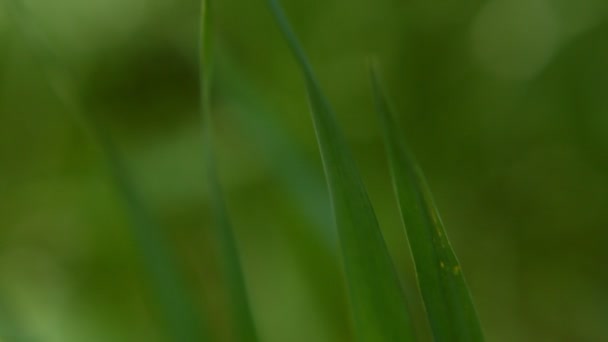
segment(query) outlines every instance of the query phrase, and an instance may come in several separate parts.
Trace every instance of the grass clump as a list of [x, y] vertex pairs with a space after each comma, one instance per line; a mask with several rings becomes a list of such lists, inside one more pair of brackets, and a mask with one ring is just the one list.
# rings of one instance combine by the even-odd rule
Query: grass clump
[[[359, 341], [370, 342], [416, 341], [409, 307], [367, 191], [340, 124], [278, 0], [267, 0], [268, 5], [295, 59], [303, 77], [308, 97], [310, 110], [328, 189], [341, 259], [348, 291], [355, 338]], [[372, 91], [390, 165], [393, 183], [415, 266], [419, 286], [434, 339], [438, 341], [483, 341], [482, 329], [459, 263], [451, 246], [422, 172], [402, 138], [376, 71], [371, 70]], [[109, 173], [131, 219], [132, 234], [161, 310], [168, 339], [176, 342], [215, 341], [205, 315], [193, 303], [176, 265], [172, 249], [161, 227], [143, 203], [125, 161], [109, 133], [85, 109], [69, 68], [63, 64], [52, 49], [36, 39], [42, 34], [30, 20], [26, 9], [20, 1], [12, 2], [14, 16], [27, 36], [47, 82], [70, 113], [84, 123], [95, 138], [104, 156]], [[260, 340], [249, 298], [236, 237], [220, 180], [214, 140], [213, 115], [213, 92], [215, 63], [213, 5], [212, 0], [202, 0], [201, 5], [199, 47], [199, 108], [202, 124], [203, 150], [209, 202], [215, 222], [212, 231], [218, 250], [220, 269], [228, 296], [229, 330], [233, 341], [256, 342]], [[310, 186], [294, 191], [300, 202], [314, 208], [308, 196], [320, 186], [308, 171], [279, 165], [279, 169], [289, 173], [305, 175]], [[322, 228], [316, 234], [334, 262], [334, 235]], [[288, 148], [282, 148], [283, 162], [304, 165], [295, 158], [290, 158]], [[7, 315], [0, 305], [0, 318]], [[292, 177], [291, 182], [298, 182], [297, 177]], [[282, 182], [290, 179], [285, 175]]]

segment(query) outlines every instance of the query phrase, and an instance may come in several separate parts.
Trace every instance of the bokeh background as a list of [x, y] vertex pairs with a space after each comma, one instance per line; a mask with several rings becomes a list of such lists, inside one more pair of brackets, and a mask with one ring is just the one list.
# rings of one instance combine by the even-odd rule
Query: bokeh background
[[[395, 203], [368, 82], [367, 62], [373, 56], [379, 63], [408, 140], [428, 178], [455, 249], [461, 261], [489, 341], [600, 341], [608, 338], [608, 251], [608, 3], [604, 0], [308, 0], [283, 0], [355, 153], [402, 280], [406, 286], [423, 340], [429, 340], [403, 231]], [[8, 5], [17, 0], [2, 0], [0, 12], [0, 330], [16, 329], [37, 341], [162, 341], [162, 323], [126, 212], [98, 145], [52, 92], [44, 72], [50, 58], [37, 58], [36, 51], [47, 51], [74, 87], [69, 91], [105, 126], [125, 157], [140, 195], [161, 224], [194, 299], [219, 337], [230, 336], [223, 303], [224, 287], [219, 275], [203, 174], [202, 142], [198, 106], [197, 46], [199, 3], [193, 0], [24, 0], [27, 16], [9, 16]], [[239, 244], [256, 321], [264, 341], [351, 341], [350, 322], [326, 189], [302, 80], [263, 0], [215, 0], [217, 55], [215, 106], [220, 173]]]

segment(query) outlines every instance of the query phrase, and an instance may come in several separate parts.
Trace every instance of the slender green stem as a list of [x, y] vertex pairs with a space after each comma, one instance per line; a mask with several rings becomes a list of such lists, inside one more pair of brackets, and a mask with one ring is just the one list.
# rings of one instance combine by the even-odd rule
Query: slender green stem
[[201, 31], [199, 45], [200, 66], [199, 70], [201, 91], [200, 96], [200, 107], [204, 133], [204, 153], [206, 164], [206, 172], [210, 195], [210, 199], [215, 219], [215, 231], [222, 263], [222, 270], [225, 274], [230, 300], [231, 312], [234, 323], [233, 329], [235, 341], [254, 342], [258, 341], [256, 329], [247, 294], [246, 286], [232, 225], [230, 221], [217, 172], [217, 163], [215, 159], [214, 148], [212, 116], [212, 87], [214, 66], [213, 59], [213, 34], [212, 9], [210, 0], [203, 0], [201, 4]]

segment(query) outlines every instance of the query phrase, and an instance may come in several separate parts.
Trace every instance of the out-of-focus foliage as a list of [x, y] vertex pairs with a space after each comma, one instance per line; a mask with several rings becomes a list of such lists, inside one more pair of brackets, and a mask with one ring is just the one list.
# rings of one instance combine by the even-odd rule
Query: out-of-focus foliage
[[[413, 269], [393, 195], [365, 67], [372, 54], [380, 63], [413, 150], [423, 167], [470, 286], [488, 341], [598, 341], [608, 336], [604, 318], [608, 316], [606, 263], [608, 184], [608, 3], [602, 0], [378, 1], [282, 1], [353, 148], [400, 276], [413, 297], [417, 298]], [[161, 341], [158, 309], [151, 300], [151, 288], [129, 231], [128, 221], [96, 145], [50, 92], [23, 33], [9, 16], [5, 0], [0, 3], [0, 297], [26, 334], [39, 341]], [[261, 341], [340, 341], [352, 339], [344, 286], [313, 129], [298, 71], [263, 1], [217, 1], [216, 38], [218, 45], [215, 104], [218, 161]], [[215, 258], [203, 173], [198, 105], [198, 0], [23, 1], [50, 47], [72, 71], [87, 111], [106, 126], [123, 154], [149, 209], [163, 225], [198, 306], [207, 313], [216, 336], [229, 336], [224, 303], [226, 295]], [[421, 303], [414, 301], [419, 330], [425, 332]]]

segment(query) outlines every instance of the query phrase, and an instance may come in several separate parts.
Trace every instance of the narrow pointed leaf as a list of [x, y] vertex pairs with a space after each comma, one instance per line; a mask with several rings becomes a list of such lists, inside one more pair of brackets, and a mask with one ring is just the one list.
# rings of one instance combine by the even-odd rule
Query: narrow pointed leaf
[[436, 341], [456, 342], [461, 341], [473, 342], [483, 340], [479, 321], [459, 263], [452, 249], [422, 172], [414, 160], [401, 136], [401, 132], [393, 119], [376, 73], [372, 69], [372, 81], [377, 111], [381, 121], [387, 150], [389, 156], [393, 181], [403, 221], [405, 225], [415, 264], [419, 284], [434, 337]]
[[245, 342], [253, 342], [258, 341], [256, 330], [247, 295], [246, 287], [232, 226], [228, 214], [219, 180], [213, 147], [213, 131], [211, 113], [211, 90], [213, 75], [213, 40], [211, 4], [211, 0], [203, 0], [201, 4], [201, 32], [199, 44], [200, 67], [199, 65], [201, 91], [200, 96], [200, 108], [204, 127], [205, 141], [204, 146], [205, 150], [206, 172], [212, 210], [215, 217], [215, 234], [217, 238], [220, 253], [219, 257], [222, 262], [222, 271], [225, 275], [225, 283], [228, 289], [233, 324], [232, 329], [234, 335], [232, 339]]
[[151, 287], [159, 304], [168, 336], [173, 341], [185, 342], [196, 341], [209, 341], [200, 318], [200, 314], [188, 294], [187, 288], [177, 269], [173, 254], [162, 229], [147, 209], [137, 191], [123, 159], [106, 129], [84, 110], [78, 90], [73, 81], [73, 74], [69, 67], [55, 53], [54, 49], [47, 44], [42, 30], [33, 23], [25, 5], [19, 0], [14, 0], [9, 3], [16, 22], [20, 27], [32, 48], [33, 56], [40, 65], [41, 71], [53, 93], [66, 108], [67, 113], [84, 125], [88, 132], [95, 138], [104, 157], [111, 177], [124, 203], [131, 222], [132, 233], [143, 263], [151, 282]]
[[337, 255], [337, 237], [333, 224], [331, 210], [324, 177], [322, 173], [317, 171], [312, 162], [308, 160], [293, 136], [282, 127], [280, 123], [260, 101], [260, 96], [251, 83], [227, 53], [222, 53], [216, 65], [225, 76], [218, 80], [223, 94], [231, 99], [231, 105], [235, 110], [230, 112], [239, 124], [241, 129], [258, 149], [264, 154], [265, 160], [273, 169], [273, 176], [297, 203], [298, 209], [302, 211], [303, 215], [315, 230], [312, 232], [328, 251]]
[[356, 337], [360, 341], [412, 341], [412, 334], [405, 299], [372, 207], [354, 161], [336, 121], [335, 115], [321, 90], [304, 53], [277, 0], [268, 0], [271, 10], [300, 66], [305, 78], [313, 119], [329, 188], [335, 217], [355, 320]]

